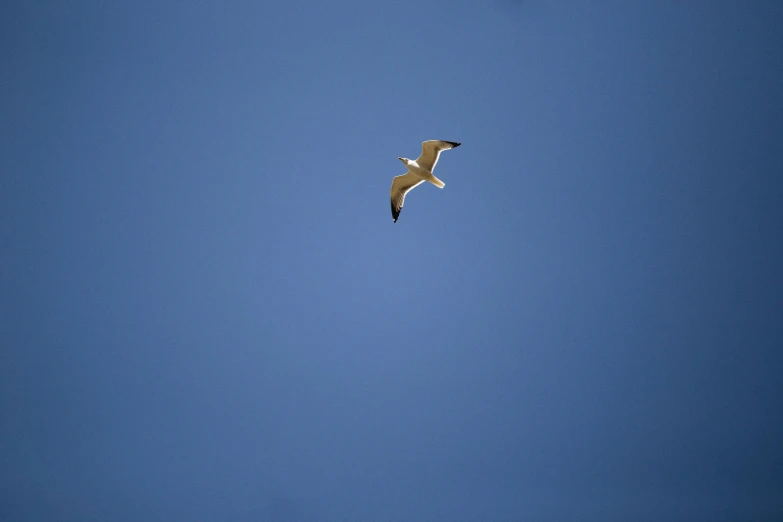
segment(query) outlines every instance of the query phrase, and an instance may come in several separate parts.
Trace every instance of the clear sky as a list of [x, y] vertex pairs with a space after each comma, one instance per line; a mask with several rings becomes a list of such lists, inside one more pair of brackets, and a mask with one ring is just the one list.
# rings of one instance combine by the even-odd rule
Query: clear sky
[[[783, 519], [783, 58], [783, 2], [674, 0], [354, 2], [142, 2], [52, 1], [3, 2], [0, 20], [0, 521], [722, 521]], [[460, 141], [463, 146], [443, 154], [435, 172], [447, 187], [421, 186], [409, 194], [399, 221], [393, 224], [388, 196], [392, 178], [405, 172], [397, 156], [415, 158], [425, 139]]]

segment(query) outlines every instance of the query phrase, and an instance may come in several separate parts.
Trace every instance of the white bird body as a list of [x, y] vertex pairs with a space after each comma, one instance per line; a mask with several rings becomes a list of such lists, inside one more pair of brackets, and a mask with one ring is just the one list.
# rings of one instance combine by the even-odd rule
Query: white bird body
[[426, 181], [442, 189], [446, 184], [433, 175], [432, 171], [437, 163], [441, 151], [459, 147], [461, 143], [438, 140], [430, 140], [422, 143], [422, 152], [417, 160], [411, 160], [407, 158], [399, 157], [407, 169], [406, 173], [393, 179], [390, 194], [392, 215], [395, 223], [398, 219], [407, 193], [420, 184]]
[[405, 158], [400, 158], [402, 162], [406, 165], [407, 171], [423, 181], [427, 181], [433, 184], [439, 188], [445, 187], [445, 183], [444, 183], [432, 174], [432, 172], [420, 166], [416, 161]]

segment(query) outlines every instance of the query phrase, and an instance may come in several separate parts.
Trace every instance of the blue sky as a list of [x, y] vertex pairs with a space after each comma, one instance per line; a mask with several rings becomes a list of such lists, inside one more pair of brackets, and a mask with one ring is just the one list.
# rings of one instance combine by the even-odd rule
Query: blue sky
[[[150, 521], [474, 521], [779, 520], [783, 513], [783, 320], [781, 136], [783, 132], [783, 3], [758, 1], [430, 2], [84, 2], [9, 2], [0, 13], [0, 521]], [[459, 140], [463, 146], [443, 154], [435, 172], [447, 188], [422, 185], [409, 195], [398, 223], [392, 224], [388, 198], [392, 177], [404, 173], [397, 156], [415, 158], [425, 139]]]

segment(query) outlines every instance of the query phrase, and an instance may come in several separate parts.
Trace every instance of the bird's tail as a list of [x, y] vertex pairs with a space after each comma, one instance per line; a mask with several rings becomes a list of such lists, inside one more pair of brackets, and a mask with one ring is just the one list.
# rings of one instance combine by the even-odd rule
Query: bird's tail
[[433, 175], [431, 173], [428, 177], [424, 179], [437, 187], [441, 189], [445, 187], [445, 183]]

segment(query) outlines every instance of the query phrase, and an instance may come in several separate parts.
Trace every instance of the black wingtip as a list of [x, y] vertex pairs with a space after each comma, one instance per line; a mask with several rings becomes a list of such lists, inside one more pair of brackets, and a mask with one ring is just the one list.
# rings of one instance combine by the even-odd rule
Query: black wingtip
[[448, 143], [453, 146], [451, 147], [454, 148], [458, 147], [462, 144], [459, 142], [445, 142]]

